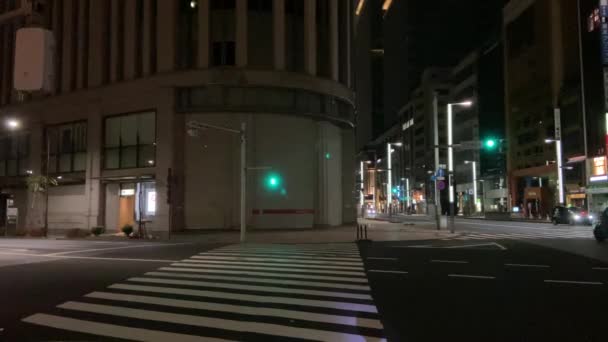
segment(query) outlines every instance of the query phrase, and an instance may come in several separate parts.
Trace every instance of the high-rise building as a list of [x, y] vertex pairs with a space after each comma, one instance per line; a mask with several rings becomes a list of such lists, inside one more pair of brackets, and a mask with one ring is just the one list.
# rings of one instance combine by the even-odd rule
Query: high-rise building
[[[43, 5], [42, 25], [53, 32], [56, 43], [55, 89], [51, 94], [19, 93], [12, 89], [12, 59], [15, 30], [28, 24], [16, 1], [0, 1], [0, 117], [20, 122], [14, 131], [3, 126], [0, 141], [0, 179], [3, 195], [3, 209], [9, 196], [20, 213], [19, 228], [42, 226], [42, 221], [30, 219], [32, 194], [25, 189], [25, 175], [48, 174], [60, 180], [49, 192], [48, 225], [50, 229], [88, 228], [102, 224], [110, 231], [143, 221], [149, 231], [166, 236], [170, 230], [235, 227], [239, 225], [240, 169], [247, 166], [247, 225], [254, 227], [308, 227], [339, 224], [355, 220], [353, 197], [354, 131], [355, 120], [350, 57], [354, 8], [351, 1], [283, 0], [46, 0]], [[186, 133], [190, 121], [227, 127], [238, 132], [246, 123], [247, 165], [240, 164], [239, 135], [212, 129]]]

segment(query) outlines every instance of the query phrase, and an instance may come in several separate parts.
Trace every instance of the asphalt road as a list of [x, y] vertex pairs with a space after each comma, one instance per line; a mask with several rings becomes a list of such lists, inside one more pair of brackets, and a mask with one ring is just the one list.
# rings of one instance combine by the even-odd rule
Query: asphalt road
[[608, 265], [592, 259], [512, 239], [508, 240], [467, 240], [400, 242], [380, 242], [362, 245], [362, 252], [376, 305], [382, 315], [386, 336], [393, 341], [538, 341], [606, 341], [608, 329]]

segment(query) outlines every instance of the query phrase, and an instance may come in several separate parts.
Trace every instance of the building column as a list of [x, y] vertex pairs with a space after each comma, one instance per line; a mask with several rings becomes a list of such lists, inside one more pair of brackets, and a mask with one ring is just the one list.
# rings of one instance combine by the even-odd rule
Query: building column
[[177, 2], [173, 1], [165, 1], [161, 0], [157, 2], [157, 13], [159, 14], [157, 17], [157, 48], [158, 54], [157, 63], [159, 72], [165, 72], [174, 70], [175, 66], [175, 50], [176, 44], [175, 40], [176, 36]]
[[135, 49], [137, 45], [135, 40], [137, 39], [135, 31], [136, 15], [137, 17], [136, 8], [136, 0], [123, 0], [125, 8], [124, 22], [124, 42], [123, 46], [124, 72], [124, 80], [131, 80], [135, 78]]
[[64, 0], [63, 5], [63, 26], [62, 47], [57, 47], [62, 49], [62, 74], [56, 77], [62, 77], [62, 87], [61, 92], [64, 93], [69, 92], [71, 88], [71, 77], [74, 72], [75, 63], [72, 60], [72, 44], [76, 44], [73, 41], [74, 36], [73, 31], [72, 15], [73, 7], [73, 0]]
[[317, 41], [316, 36], [317, 32], [316, 27], [316, 0], [306, 0], [304, 4], [304, 57], [305, 71], [312, 75], [317, 75]]
[[152, 4], [151, 0], [143, 0], [143, 6], [142, 39], [143, 39], [142, 46], [142, 74], [145, 76], [150, 75], [151, 71], [151, 63], [150, 54], [152, 53], [151, 49], [152, 29], [152, 22], [155, 18], [152, 17]]
[[209, 67], [210, 48], [210, 21], [209, 4], [209, 0], [199, 0], [198, 5], [198, 55], [198, 67], [203, 69]]
[[[85, 193], [88, 200], [88, 210], [87, 217], [88, 229], [102, 224], [103, 220], [100, 215], [103, 211], [102, 206], [105, 206], [105, 202], [102, 201], [101, 190], [102, 185], [100, 180], [101, 176], [102, 144], [102, 138], [101, 134], [103, 127], [103, 117], [101, 107], [97, 106], [91, 106], [89, 110], [87, 124], [87, 161], [86, 174]], [[106, 229], [111, 228], [106, 226]]]
[[236, 66], [241, 67], [245, 67], [247, 64], [247, 42], [248, 34], [247, 30], [248, 26], [247, 19], [247, 0], [236, 0]]
[[338, 0], [330, 1], [329, 8], [329, 33], [330, 47], [329, 51], [330, 69], [330, 73], [332, 80], [337, 81], [339, 80], [339, 47], [338, 14]]
[[352, 10], [352, 2], [347, 0], [345, 7], [347, 12], [342, 15], [345, 15], [347, 28], [346, 29], [346, 50], [347, 48], [346, 57], [347, 55], [346, 61], [340, 61], [347, 64], [346, 73], [346, 85], [350, 88], [352, 88], [352, 58], [353, 54], [352, 43], [353, 21], [354, 12]]
[[118, 80], [118, 75], [119, 67], [118, 69], [119, 59], [123, 57], [118, 54], [119, 50], [118, 27], [119, 13], [118, 9], [120, 0], [111, 0], [111, 7], [110, 14], [111, 18], [110, 27], [110, 40], [111, 38], [110, 47], [110, 82], [114, 82]]
[[343, 219], [342, 209], [343, 205], [342, 182], [342, 132], [338, 127], [328, 122], [318, 122], [317, 127], [318, 145], [317, 154], [318, 173], [317, 180], [317, 198], [315, 212], [315, 224], [321, 226], [336, 226], [341, 224]]
[[106, 7], [104, 1], [90, 1], [89, 10], [89, 34], [88, 39], [89, 43], [88, 50], [88, 60], [85, 62], [88, 69], [88, 78], [86, 87], [93, 87], [101, 85], [102, 81], [102, 73], [104, 69], [102, 65], [107, 62], [103, 60], [103, 50], [105, 47], [103, 44], [105, 17], [110, 13], [105, 13]]
[[285, 6], [285, 0], [273, 0], [273, 16], [274, 48], [274, 66], [275, 70], [285, 70], [285, 37], [286, 33], [285, 31], [286, 27]]
[[77, 65], [77, 75], [76, 88], [79, 89], [86, 88], [85, 80], [85, 73], [87, 73], [88, 62], [85, 59], [85, 46], [87, 42], [88, 37], [85, 37], [84, 33], [86, 32], [85, 25], [89, 25], [89, 32], [90, 30], [90, 23], [87, 19], [87, 12], [86, 14], [87, 7], [85, 1], [79, 1], [78, 3], [77, 24], [78, 30], [80, 34], [78, 34], [78, 41], [74, 43], [77, 44], [76, 60], [75, 64]]

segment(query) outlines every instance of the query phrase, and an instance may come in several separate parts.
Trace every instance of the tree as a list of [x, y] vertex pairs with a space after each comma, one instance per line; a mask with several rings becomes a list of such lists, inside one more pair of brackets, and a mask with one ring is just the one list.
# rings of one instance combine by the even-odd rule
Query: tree
[[[52, 177], [41, 175], [30, 175], [26, 181], [28, 191], [31, 192], [32, 198], [31, 204], [32, 214], [28, 216], [28, 220], [27, 224], [30, 228], [30, 234], [37, 234], [41, 233], [45, 237], [48, 230], [48, 191], [50, 187], [59, 185], [56, 179]], [[41, 193], [45, 195], [44, 199], [45, 201], [44, 212], [35, 209], [35, 205]], [[31, 230], [41, 230], [37, 233], [35, 233]], [[41, 224], [43, 220], [43, 225]]]

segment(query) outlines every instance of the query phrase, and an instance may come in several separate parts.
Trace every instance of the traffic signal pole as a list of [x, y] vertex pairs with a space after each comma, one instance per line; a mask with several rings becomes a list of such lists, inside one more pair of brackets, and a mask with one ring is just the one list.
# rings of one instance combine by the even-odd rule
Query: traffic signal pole
[[[439, 140], [438, 117], [438, 99], [437, 92], [433, 92], [433, 121], [434, 143], [434, 171], [436, 176], [439, 169]], [[434, 188], [435, 212], [436, 226], [437, 230], [441, 230], [441, 207], [440, 192], [438, 188], [437, 178], [435, 176], [434, 184]]]

